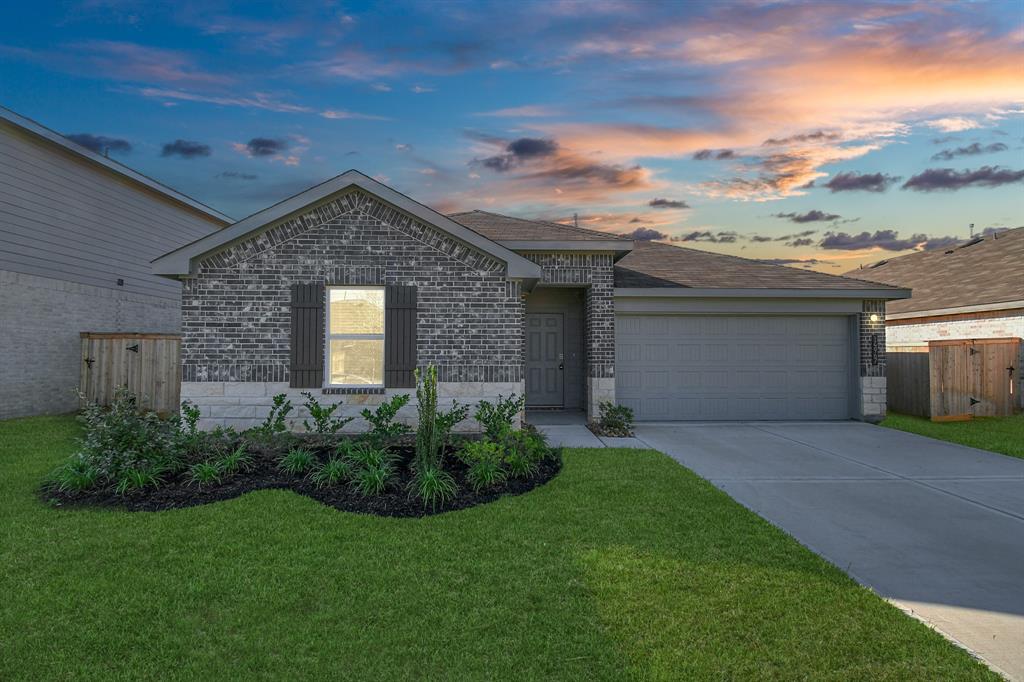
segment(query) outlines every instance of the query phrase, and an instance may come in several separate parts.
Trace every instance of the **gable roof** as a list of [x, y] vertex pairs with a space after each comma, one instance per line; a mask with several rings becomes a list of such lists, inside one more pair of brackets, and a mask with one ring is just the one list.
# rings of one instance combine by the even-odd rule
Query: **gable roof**
[[909, 292], [899, 288], [844, 277], [760, 262], [748, 259], [656, 242], [637, 242], [633, 251], [615, 265], [615, 288], [622, 290], [650, 290], [647, 295], [661, 293], [668, 294], [673, 290], [682, 296], [687, 294], [680, 289], [751, 290], [805, 290], [809, 292], [832, 292], [836, 295], [861, 295], [865, 297], [900, 298], [907, 296]]
[[29, 133], [35, 137], [51, 143], [74, 155], [99, 166], [103, 169], [159, 194], [166, 198], [192, 209], [223, 225], [233, 222], [232, 218], [202, 203], [105, 156], [96, 153], [33, 120], [27, 118], [0, 106], [0, 120], [14, 127]]
[[350, 170], [247, 217], [215, 233], [172, 251], [153, 261], [152, 265], [154, 274], [176, 277], [190, 274], [199, 259], [252, 236], [262, 230], [316, 203], [350, 188], [357, 187], [419, 220], [447, 233], [458, 240], [507, 264], [508, 277], [520, 279], [538, 279], [543, 275], [540, 267], [525, 258], [414, 200], [356, 170]]
[[514, 250], [527, 251], [557, 250], [562, 251], [613, 251], [624, 254], [633, 248], [634, 242], [621, 236], [553, 222], [523, 219], [480, 210], [449, 214], [451, 219], [485, 237]]
[[944, 310], [967, 307], [1008, 307], [1003, 305], [1015, 302], [1024, 308], [1024, 226], [972, 240], [953, 248], [918, 252], [890, 259], [859, 269], [848, 272], [846, 276], [868, 281], [913, 288], [913, 298], [888, 304], [887, 313], [901, 315], [914, 312]]

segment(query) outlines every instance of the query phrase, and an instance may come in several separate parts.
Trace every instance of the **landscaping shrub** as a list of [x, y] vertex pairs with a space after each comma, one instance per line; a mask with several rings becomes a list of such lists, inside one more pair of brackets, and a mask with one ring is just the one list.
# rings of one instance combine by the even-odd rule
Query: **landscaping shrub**
[[599, 402], [599, 418], [596, 424], [591, 424], [591, 429], [599, 435], [610, 437], [629, 437], [633, 435], [634, 414], [631, 408], [621, 405], [616, 405], [608, 401]]
[[449, 501], [455, 497], [458, 491], [458, 486], [449, 472], [435, 466], [424, 469], [418, 469], [410, 484], [411, 492], [417, 497], [423, 501], [424, 507], [429, 506], [436, 509], [438, 505]]
[[317, 487], [321, 488], [333, 485], [339, 485], [345, 482], [351, 478], [353, 471], [352, 465], [344, 459], [333, 455], [330, 459], [316, 467], [310, 477], [313, 482]]
[[382, 403], [373, 411], [366, 408], [361, 411], [361, 415], [371, 426], [371, 430], [361, 437], [377, 447], [389, 447], [402, 436], [410, 431], [409, 427], [404, 424], [395, 421], [398, 411], [409, 402], [411, 397], [408, 393], [395, 396], [388, 401]]
[[220, 470], [227, 474], [232, 474], [241, 471], [246, 471], [250, 470], [253, 464], [253, 458], [247, 451], [244, 443], [239, 443], [238, 445], [219, 458], [216, 463]]
[[507, 474], [503, 466], [503, 450], [500, 444], [487, 440], [469, 441], [463, 444], [456, 456], [467, 465], [466, 478], [472, 488], [477, 492], [504, 482], [507, 478]]
[[485, 437], [493, 441], [498, 442], [507, 436], [513, 429], [513, 422], [515, 418], [522, 410], [525, 404], [525, 397], [518, 397], [514, 394], [506, 398], [499, 395], [496, 404], [488, 401], [480, 401], [474, 414], [474, 418], [483, 428]]
[[347, 453], [343, 458], [350, 466], [352, 471], [351, 476], [353, 487], [364, 496], [381, 494], [390, 487], [397, 475], [396, 463], [397, 457], [386, 448], [378, 447], [369, 442], [358, 442], [347, 448]]
[[221, 483], [223, 472], [221, 468], [217, 463], [210, 461], [194, 463], [189, 469], [190, 481], [200, 486]]
[[443, 456], [451, 429], [468, 415], [468, 406], [453, 402], [453, 407], [447, 411], [437, 411], [437, 374], [436, 367], [429, 365], [424, 373], [416, 369], [418, 424], [414, 457], [412, 463], [413, 478], [409, 486], [410, 493], [418, 497], [427, 505], [435, 506], [454, 497], [458, 489], [453, 477], [444, 470]]
[[344, 428], [348, 424], [355, 418], [334, 417], [333, 413], [341, 406], [341, 402], [327, 406], [321, 405], [317, 399], [308, 391], [301, 394], [307, 398], [304, 405], [309, 412], [313, 421], [312, 426], [307, 420], [303, 420], [303, 426], [309, 432], [319, 435], [334, 435]]
[[303, 474], [311, 470], [316, 462], [316, 456], [309, 450], [302, 448], [292, 448], [279, 461], [278, 466], [281, 470], [293, 475]]
[[273, 402], [267, 416], [261, 424], [247, 431], [248, 435], [258, 441], [267, 442], [273, 441], [276, 436], [286, 433], [288, 429], [286, 420], [293, 407], [286, 394], [278, 394], [273, 397]]
[[177, 420], [166, 420], [151, 412], [140, 412], [134, 395], [124, 387], [115, 391], [111, 406], [107, 408], [94, 404], [86, 405], [79, 418], [85, 428], [78, 452], [50, 476], [49, 483], [58, 489], [80, 491], [110, 485], [120, 494], [160, 484], [166, 473], [180, 469], [183, 465], [182, 446], [184, 439]]

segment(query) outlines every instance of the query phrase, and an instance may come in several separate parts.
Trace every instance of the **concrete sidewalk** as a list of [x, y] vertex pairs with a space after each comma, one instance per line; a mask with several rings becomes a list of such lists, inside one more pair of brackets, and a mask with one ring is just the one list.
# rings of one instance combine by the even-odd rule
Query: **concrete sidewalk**
[[651, 448], [665, 452], [895, 604], [917, 616], [972, 651], [1012, 679], [1024, 680], [1024, 460], [1013, 458], [862, 423], [640, 424], [636, 436]]

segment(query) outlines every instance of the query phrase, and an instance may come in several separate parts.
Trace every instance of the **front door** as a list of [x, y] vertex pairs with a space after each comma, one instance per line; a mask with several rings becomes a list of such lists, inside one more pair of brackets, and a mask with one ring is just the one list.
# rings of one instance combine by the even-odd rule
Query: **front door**
[[564, 328], [563, 313], [527, 313], [526, 318], [526, 400], [529, 407], [562, 407], [564, 403], [563, 365], [564, 357]]

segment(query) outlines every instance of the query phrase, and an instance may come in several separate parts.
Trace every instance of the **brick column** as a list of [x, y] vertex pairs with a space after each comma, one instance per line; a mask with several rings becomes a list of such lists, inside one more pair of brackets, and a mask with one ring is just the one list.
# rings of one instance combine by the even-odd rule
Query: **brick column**
[[876, 423], [885, 417], [887, 404], [886, 385], [885, 301], [883, 300], [864, 300], [862, 306], [862, 311], [859, 315], [859, 335], [860, 339], [859, 360], [861, 418], [866, 421]]

